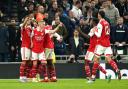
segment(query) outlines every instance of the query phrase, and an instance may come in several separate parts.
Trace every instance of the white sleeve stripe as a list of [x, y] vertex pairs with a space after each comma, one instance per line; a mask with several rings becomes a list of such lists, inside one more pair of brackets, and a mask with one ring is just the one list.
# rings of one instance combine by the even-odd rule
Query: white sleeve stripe
[[103, 28], [101, 24], [99, 23], [97, 26], [97, 31], [95, 31], [95, 34], [97, 37], [101, 37], [102, 30]]
[[91, 37], [94, 35], [94, 28], [92, 28], [89, 33], [88, 35]]

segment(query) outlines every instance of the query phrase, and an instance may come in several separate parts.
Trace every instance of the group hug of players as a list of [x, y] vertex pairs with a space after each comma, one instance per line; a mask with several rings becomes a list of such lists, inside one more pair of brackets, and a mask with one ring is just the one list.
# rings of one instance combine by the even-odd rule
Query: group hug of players
[[[48, 25], [46, 25], [44, 20], [42, 19], [41, 14], [37, 14], [36, 18], [40, 17], [39, 18], [37, 22], [36, 19], [29, 17], [31, 16], [26, 16], [22, 24], [20, 25], [21, 29], [21, 38], [22, 42], [21, 49], [22, 61], [20, 67], [20, 81], [22, 82], [26, 82], [31, 80], [33, 82], [40, 82], [38, 81], [45, 82], [49, 82], [47, 81], [55, 82], [57, 81], [56, 76], [55, 68], [53, 62], [54, 48], [54, 44], [52, 40], [53, 35], [54, 36], [57, 37], [58, 41], [60, 38], [60, 36], [55, 32], [60, 29], [58, 28], [63, 25], [62, 24], [61, 22], [55, 29], [52, 29], [52, 26]], [[39, 80], [41, 79], [37, 78], [37, 75], [41, 75], [39, 74], [43, 74], [44, 80]], [[50, 78], [49, 80], [48, 75], [48, 73]], [[33, 23], [33, 27], [32, 25]]]
[[[60, 29], [58, 28], [63, 25], [62, 24], [61, 22], [54, 30], [51, 25], [46, 25], [44, 20], [42, 19], [37, 21], [36, 19], [30, 18], [28, 15], [24, 20], [22, 24], [20, 25], [21, 27], [21, 38], [22, 42], [21, 49], [22, 61], [20, 67], [20, 80], [21, 82], [25, 82], [29, 81], [30, 78], [32, 82], [47, 82], [52, 81], [50, 82], [55, 82], [57, 81], [54, 63], [53, 62], [54, 48], [54, 44], [52, 38], [53, 36], [57, 37], [57, 41], [58, 39], [59, 41], [60, 37], [56, 32]], [[85, 36], [85, 37], [90, 39], [90, 43], [89, 47], [85, 56], [85, 66], [86, 78], [88, 79], [88, 83], [90, 83], [94, 82], [96, 75], [96, 73], [97, 69], [98, 69], [103, 72], [106, 76], [108, 80], [109, 83], [111, 79], [111, 75], [106, 72], [106, 70], [101, 67], [99, 61], [101, 55], [104, 54], [105, 58], [107, 61], [115, 71], [117, 75], [119, 80], [121, 79], [121, 76], [119, 68], [118, 68], [116, 63], [112, 60], [112, 51], [110, 43], [110, 26], [108, 22], [104, 19], [105, 15], [106, 14], [102, 11], [99, 11], [98, 14], [98, 19], [96, 18], [91, 19], [91, 23], [93, 27], [90, 31], [89, 34], [86, 34], [82, 33], [79, 27], [76, 27], [76, 31], [77, 30]], [[89, 63], [93, 61], [94, 63], [93, 62], [92, 72], [90, 69]], [[45, 79], [41, 80], [39, 79], [37, 75], [41, 75], [42, 74], [44, 78]], [[31, 24], [32, 23], [35, 25], [31, 26]]]

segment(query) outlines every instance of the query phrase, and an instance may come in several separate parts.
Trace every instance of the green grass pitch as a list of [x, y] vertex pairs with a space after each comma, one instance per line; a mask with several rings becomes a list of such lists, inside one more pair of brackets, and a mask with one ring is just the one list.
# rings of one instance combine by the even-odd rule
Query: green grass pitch
[[122, 81], [117, 80], [113, 80], [109, 83], [108, 84], [106, 80], [100, 80], [98, 79], [94, 82], [96, 83], [90, 84], [85, 83], [88, 82], [84, 79], [57, 79], [59, 80], [55, 83], [51, 82], [45, 83], [21, 83], [17, 80], [9, 79], [5, 80], [7, 79], [0, 79], [0, 89], [128, 89], [128, 80], [120, 80]]

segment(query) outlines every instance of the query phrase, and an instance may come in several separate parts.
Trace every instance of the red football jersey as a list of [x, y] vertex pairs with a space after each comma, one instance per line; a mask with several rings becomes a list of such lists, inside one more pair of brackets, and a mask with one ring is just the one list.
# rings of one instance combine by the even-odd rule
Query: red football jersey
[[45, 48], [54, 49], [54, 43], [51, 37], [50, 38], [50, 34], [46, 34], [45, 36], [45, 40], [44, 45]]
[[108, 22], [106, 20], [102, 19], [101, 19], [98, 24], [97, 27], [96, 35], [98, 38], [98, 44], [99, 44], [105, 47], [109, 47], [110, 45], [110, 26]]
[[[52, 39], [50, 34], [46, 34], [45, 36], [45, 40], [44, 45], [45, 48], [54, 49], [54, 43]], [[44, 28], [47, 30], [52, 30], [52, 26], [49, 25]]]
[[32, 43], [33, 41], [33, 46], [32, 51], [36, 53], [40, 53], [44, 51], [44, 39], [45, 33], [45, 29], [41, 31], [39, 31], [36, 29], [35, 28], [33, 32]]
[[97, 38], [95, 34], [93, 33], [95, 32], [97, 28], [95, 27], [93, 27], [90, 31], [89, 33], [90, 37], [90, 44], [88, 48], [88, 51], [93, 52], [94, 52], [95, 48], [97, 44]]
[[31, 35], [32, 29], [29, 27], [25, 28], [22, 28], [21, 31], [21, 35], [22, 43], [21, 47], [25, 47], [30, 48], [31, 41], [30, 38], [31, 40]]

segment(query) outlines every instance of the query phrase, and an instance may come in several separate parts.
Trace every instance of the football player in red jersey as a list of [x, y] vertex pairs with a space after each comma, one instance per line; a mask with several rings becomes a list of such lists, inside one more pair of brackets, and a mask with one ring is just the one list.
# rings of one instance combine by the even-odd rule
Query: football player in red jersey
[[[98, 22], [97, 28], [95, 32], [95, 34], [97, 37], [97, 44], [95, 50], [94, 62], [92, 70], [92, 78], [94, 78], [93, 74], [95, 75], [97, 68], [98, 70], [99, 64], [99, 59], [102, 54], [104, 54], [107, 61], [112, 67], [116, 72], [118, 76], [119, 81], [121, 78], [120, 70], [118, 68], [116, 63], [111, 59], [112, 55], [112, 51], [110, 43], [110, 26], [108, 22], [104, 19], [105, 15], [104, 11], [99, 11], [98, 14], [99, 24]], [[108, 79], [109, 79], [112, 77], [110, 76]]]
[[[89, 63], [93, 61], [94, 55], [94, 51], [97, 44], [97, 38], [95, 34], [94, 33], [97, 28], [96, 25], [98, 24], [99, 20], [96, 18], [92, 18], [91, 20], [91, 24], [93, 27], [90, 31], [88, 35], [84, 33], [80, 30], [79, 31], [85, 38], [89, 38], [90, 40], [90, 44], [88, 48], [87, 52], [85, 56], [85, 70], [87, 79], [89, 80], [88, 83], [92, 81], [90, 81], [91, 79], [91, 72], [90, 68]], [[108, 74], [107, 74], [106, 70], [102, 68], [103, 67], [99, 65], [99, 68], [97, 68], [107, 76], [111, 76]]]
[[21, 51], [22, 61], [20, 67], [20, 81], [22, 82], [26, 82], [27, 81], [25, 71], [26, 73], [26, 64], [29, 59], [30, 59], [30, 55], [31, 51], [30, 49], [31, 45], [31, 31], [32, 33], [31, 24], [31, 19], [28, 17], [26, 17], [23, 23], [22, 25], [21, 23], [21, 38], [22, 42], [21, 47]]
[[31, 81], [36, 82], [38, 82], [36, 77], [37, 71], [37, 63], [38, 61], [37, 60], [41, 61], [42, 67], [43, 65], [43, 70], [44, 80], [48, 80], [47, 70], [46, 66], [47, 62], [45, 56], [44, 49], [45, 51], [44, 45], [44, 41], [45, 43], [44, 38], [46, 34], [52, 34], [56, 32], [61, 25], [60, 23], [54, 30], [46, 30], [45, 25], [46, 27], [45, 22], [46, 21], [41, 20], [43, 21], [39, 21], [38, 24], [37, 28], [36, 29], [35, 28], [33, 32], [32, 43], [32, 62], [33, 60], [32, 74], [33, 80]]
[[[60, 35], [59, 35], [56, 33], [53, 34], [46, 34], [45, 37], [45, 41], [44, 45], [45, 49], [45, 54], [47, 61], [47, 65], [48, 71], [50, 75], [50, 81], [52, 82], [56, 82], [57, 81], [55, 67], [53, 62], [54, 48], [54, 43], [52, 39], [53, 35], [55, 38], [56, 36], [58, 41], [60, 39]], [[47, 26], [47, 30], [51, 30], [52, 28], [52, 26]]]

